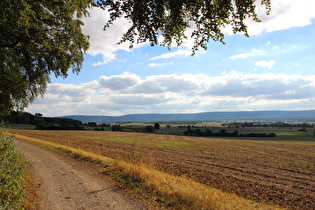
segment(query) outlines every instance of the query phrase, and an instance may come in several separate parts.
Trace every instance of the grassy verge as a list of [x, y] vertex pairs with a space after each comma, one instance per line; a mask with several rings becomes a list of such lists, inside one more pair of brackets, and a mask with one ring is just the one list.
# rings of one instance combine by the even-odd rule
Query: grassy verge
[[11, 139], [5, 136], [3, 131], [1, 129], [0, 134], [0, 209], [19, 209], [23, 208], [24, 195], [26, 195], [25, 184], [25, 175], [28, 164], [23, 158], [22, 154], [16, 149]]
[[31, 165], [28, 166], [25, 173], [25, 193], [26, 191], [24, 198], [21, 202], [21, 207], [22, 205], [23, 209], [31, 210], [40, 209], [39, 204], [39, 187], [36, 183], [32, 173], [31, 167], [30, 167]]
[[76, 158], [79, 158], [94, 163], [101, 164], [106, 172], [107, 173], [115, 177], [118, 181], [149, 200], [156, 205], [174, 209], [277, 209], [276, 207], [270, 206], [245, 199], [233, 194], [227, 193], [222, 191], [193, 181], [183, 176], [181, 177], [175, 176], [155, 170], [149, 168], [142, 165], [140, 160], [137, 164], [132, 164], [124, 161], [116, 160], [89, 152], [71, 147], [24, 136], [15, 134], [15, 136], [19, 139], [31, 142], [47, 148], [60, 150], [69, 154]]

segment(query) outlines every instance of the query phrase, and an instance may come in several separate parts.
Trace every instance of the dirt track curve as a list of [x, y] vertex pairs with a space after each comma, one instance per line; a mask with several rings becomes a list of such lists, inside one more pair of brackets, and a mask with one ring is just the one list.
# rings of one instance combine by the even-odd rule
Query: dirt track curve
[[36, 184], [40, 185], [39, 190], [40, 197], [39, 208], [44, 210], [53, 209], [55, 210], [60, 209], [144, 209], [146, 208], [134, 199], [130, 197], [121, 189], [116, 185], [99, 174], [95, 169], [68, 157], [43, 149], [39, 147], [19, 140], [15, 140], [16, 145], [25, 156], [27, 160], [32, 161], [32, 169]]

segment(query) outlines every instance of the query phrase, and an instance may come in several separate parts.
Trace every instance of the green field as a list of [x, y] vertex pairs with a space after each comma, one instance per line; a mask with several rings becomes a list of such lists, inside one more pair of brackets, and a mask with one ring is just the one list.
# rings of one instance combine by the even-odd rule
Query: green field
[[5, 127], [7, 129], [18, 129], [29, 130], [33, 130], [37, 127], [35, 125], [27, 124], [5, 124], [4, 128]]

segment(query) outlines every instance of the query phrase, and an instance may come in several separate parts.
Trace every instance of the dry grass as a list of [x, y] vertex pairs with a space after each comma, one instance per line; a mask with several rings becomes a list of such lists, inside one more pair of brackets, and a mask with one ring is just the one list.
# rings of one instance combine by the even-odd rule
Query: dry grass
[[39, 204], [39, 186], [37, 185], [36, 184], [30, 167], [27, 168], [25, 179], [26, 186], [25, 190], [26, 192], [26, 194], [23, 201], [22, 202], [23, 209], [31, 210], [40, 209]]
[[150, 169], [140, 164], [133, 164], [118, 160], [113, 159], [72, 147], [58, 144], [51, 142], [44, 141], [40, 139], [28, 137], [21, 135], [13, 134], [16, 138], [40, 145], [41, 146], [48, 147], [60, 150], [70, 154], [74, 157], [88, 161], [101, 164], [105, 166], [112, 165], [111, 170], [114, 170], [115, 176], [121, 179], [128, 179], [128, 182], [132, 182], [132, 185], [147, 195], [156, 196], [155, 198], [151, 198], [166, 207], [174, 209], [278, 209], [278, 208], [255, 202], [240, 197], [234, 194], [226, 193], [222, 191], [193, 181], [183, 176], [181, 177], [175, 176], [155, 170]]
[[219, 190], [190, 180], [185, 177], [178, 177], [158, 171], [149, 169], [142, 166], [139, 166], [120, 161], [116, 166], [120, 169], [122, 169], [125, 175], [140, 181], [140, 186], [152, 192], [151, 194], [156, 194], [160, 197], [158, 199], [172, 208], [181, 209], [278, 209], [275, 207], [269, 206], [238, 197], [237, 195], [223, 192]]
[[51, 147], [57, 149], [57, 150], [61, 150], [65, 152], [71, 153], [75, 158], [79, 157], [85, 159], [90, 160], [94, 162], [97, 162], [105, 164], [110, 164], [114, 163], [114, 160], [110, 158], [106, 157], [96, 154], [79, 149], [74, 148], [69, 146], [62, 145], [50, 142], [45, 141], [35, 138], [33, 138], [16, 134], [10, 134], [17, 138], [21, 140], [22, 140], [37, 144], [41, 146]]

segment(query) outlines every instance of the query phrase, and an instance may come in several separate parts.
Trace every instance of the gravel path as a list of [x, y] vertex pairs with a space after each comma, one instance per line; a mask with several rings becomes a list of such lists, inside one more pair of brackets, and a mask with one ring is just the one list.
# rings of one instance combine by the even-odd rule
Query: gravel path
[[60, 209], [128, 209], [144, 209], [146, 208], [134, 199], [130, 197], [121, 189], [116, 185], [99, 174], [94, 168], [90, 167], [85, 164], [71, 158], [43, 149], [39, 147], [19, 140], [15, 140], [16, 145], [25, 156], [27, 160], [32, 161], [32, 168], [35, 181], [39, 186], [40, 201], [39, 205], [42, 210], [51, 209], [57, 210]]

